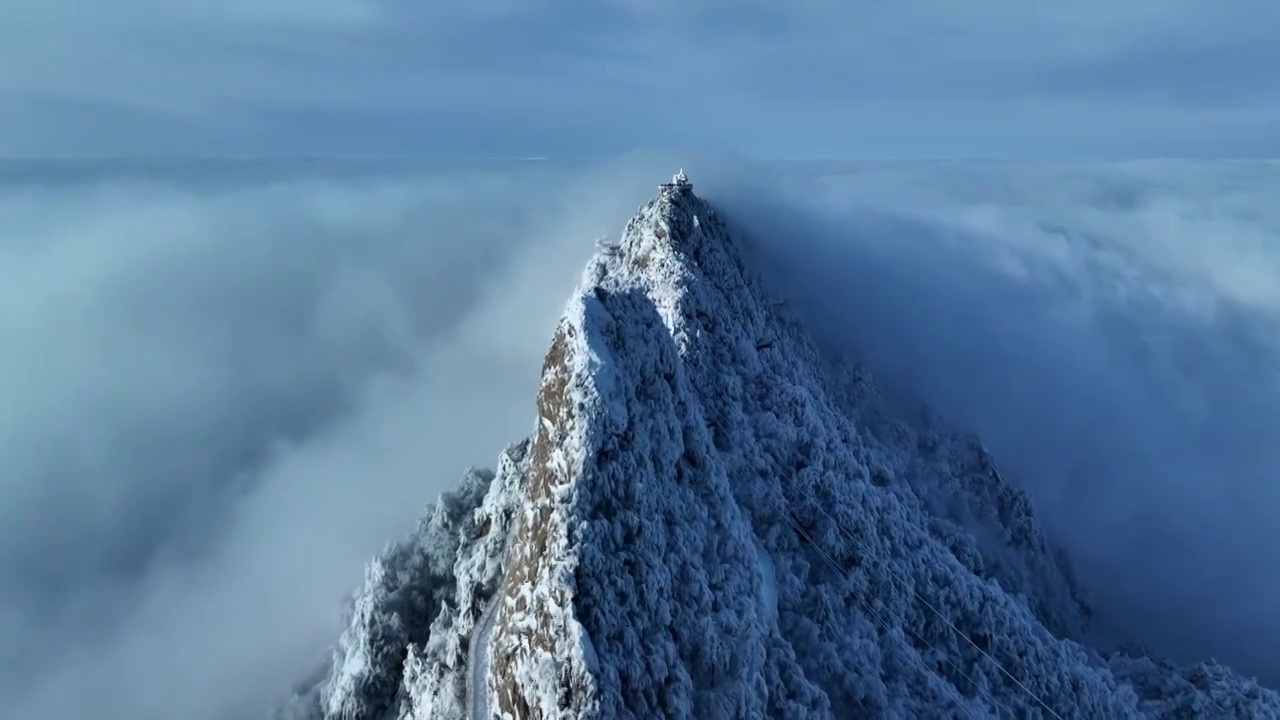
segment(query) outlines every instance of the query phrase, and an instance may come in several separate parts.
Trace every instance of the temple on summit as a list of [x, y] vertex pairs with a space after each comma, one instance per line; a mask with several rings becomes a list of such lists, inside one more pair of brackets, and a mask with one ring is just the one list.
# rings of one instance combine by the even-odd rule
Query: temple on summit
[[675, 174], [670, 182], [660, 184], [660, 190], [667, 192], [678, 191], [687, 192], [692, 190], [692, 184], [682, 169]]

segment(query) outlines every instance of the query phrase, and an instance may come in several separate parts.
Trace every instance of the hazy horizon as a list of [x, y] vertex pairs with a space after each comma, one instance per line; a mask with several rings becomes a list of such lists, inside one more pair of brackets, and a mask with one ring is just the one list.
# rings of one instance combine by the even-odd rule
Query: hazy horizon
[[992, 0], [957, 5], [933, 0], [844, 5], [808, 0], [785, 4], [606, 0], [596, 3], [492, 0], [464, 5], [424, 5], [395, 0], [280, 0], [176, 5], [139, 0], [88, 8], [61, 0], [13, 0], [0, 35], [10, 61], [0, 72], [0, 156], [277, 155], [413, 155], [463, 152], [486, 156], [614, 156], [637, 148], [698, 150], [763, 157], [1154, 157], [1274, 157], [1280, 154], [1280, 92], [1269, 71], [1280, 57], [1271, 29], [1280, 24], [1280, 7], [1260, 1], [1150, 0], [1124, 3], [1084, 0], [1058, 8]]

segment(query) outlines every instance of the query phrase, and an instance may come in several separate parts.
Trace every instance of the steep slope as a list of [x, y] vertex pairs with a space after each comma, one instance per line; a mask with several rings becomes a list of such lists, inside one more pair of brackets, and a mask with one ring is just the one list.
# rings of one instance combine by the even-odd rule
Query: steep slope
[[823, 354], [803, 327], [751, 273], [744, 243], [680, 175], [638, 212], [616, 246], [605, 246], [590, 263], [554, 335], [545, 361], [533, 435], [503, 453], [497, 473], [474, 472], [428, 514], [419, 532], [374, 562], [325, 680], [285, 711], [295, 717], [364, 718], [509, 718], [1188, 717], [1280, 717], [1280, 696], [1213, 664], [1182, 670], [1149, 658], [1100, 655], [1081, 644], [1088, 621], [1087, 604], [1063, 559], [1041, 532], [1026, 496], [1003, 480], [978, 440], [952, 433], [928, 413], [890, 406], [861, 367]]

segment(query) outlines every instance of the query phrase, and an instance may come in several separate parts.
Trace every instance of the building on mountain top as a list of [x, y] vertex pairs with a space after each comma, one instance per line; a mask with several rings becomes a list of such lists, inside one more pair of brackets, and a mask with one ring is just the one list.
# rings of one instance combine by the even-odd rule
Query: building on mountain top
[[692, 185], [682, 169], [675, 175], [674, 175], [671, 182], [660, 184], [660, 190], [665, 191], [692, 191]]

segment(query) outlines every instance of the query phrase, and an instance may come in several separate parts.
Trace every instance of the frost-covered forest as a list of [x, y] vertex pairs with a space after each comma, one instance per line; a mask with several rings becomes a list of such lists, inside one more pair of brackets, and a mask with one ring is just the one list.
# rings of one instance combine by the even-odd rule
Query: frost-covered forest
[[504, 451], [494, 471], [474, 470], [430, 507], [416, 532], [372, 561], [331, 659], [278, 715], [299, 720], [471, 718], [859, 718], [863, 717], [1048, 718], [1280, 718], [1280, 696], [1212, 661], [1184, 668], [1140, 652], [1091, 647], [1089, 591], [1073, 575], [1070, 559], [1048, 539], [1026, 494], [1005, 480], [981, 439], [956, 432], [930, 410], [887, 398], [865, 367], [825, 348], [759, 278], [752, 260], [752, 227], [738, 227], [697, 196], [681, 175], [641, 208], [617, 241], [603, 244], [574, 289], [546, 356], [532, 433]]

